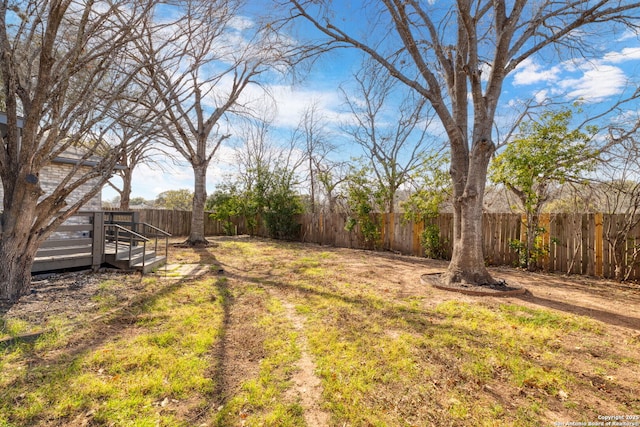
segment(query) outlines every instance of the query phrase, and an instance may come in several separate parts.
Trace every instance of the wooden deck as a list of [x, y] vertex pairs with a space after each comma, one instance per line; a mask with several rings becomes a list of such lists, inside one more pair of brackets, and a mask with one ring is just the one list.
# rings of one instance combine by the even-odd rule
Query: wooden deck
[[[105, 264], [121, 269], [148, 272], [166, 262], [166, 241], [169, 234], [149, 224], [139, 222], [135, 212], [85, 212], [73, 216], [46, 240], [39, 249], [31, 273], [78, 268], [89, 268], [96, 269]], [[163, 239], [165, 247], [164, 254], [158, 254], [158, 239]]]

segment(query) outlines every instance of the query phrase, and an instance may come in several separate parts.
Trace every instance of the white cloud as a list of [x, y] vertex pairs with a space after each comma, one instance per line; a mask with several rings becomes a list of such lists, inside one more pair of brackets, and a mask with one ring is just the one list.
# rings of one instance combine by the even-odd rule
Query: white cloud
[[589, 101], [598, 101], [608, 97], [622, 93], [627, 82], [627, 78], [622, 69], [614, 66], [598, 64], [592, 64], [591, 69], [586, 70], [581, 77], [572, 79], [564, 79], [558, 83], [559, 87], [563, 89], [567, 92], [567, 96], [572, 99], [581, 99]]
[[294, 87], [282, 85], [269, 86], [269, 91], [277, 104], [277, 112], [274, 125], [281, 127], [295, 128], [299, 123], [304, 112], [311, 104], [316, 103], [319, 108], [321, 116], [329, 123], [338, 123], [342, 120], [342, 115], [336, 107], [343, 103], [339, 96], [337, 90], [318, 90]]
[[548, 99], [549, 91], [545, 89], [537, 91], [534, 95], [535, 99], [538, 104], [541, 104]]
[[193, 175], [190, 168], [183, 166], [176, 167], [171, 170], [164, 171], [158, 167], [151, 166], [144, 164], [135, 169], [133, 180], [136, 184], [135, 194], [132, 196], [138, 196], [153, 200], [159, 194], [165, 191], [187, 188], [191, 190], [193, 187]]
[[558, 80], [561, 70], [557, 65], [545, 70], [542, 65], [538, 64], [532, 58], [528, 58], [516, 67], [513, 84], [517, 86], [522, 85], [530, 85], [543, 82], [554, 82]]
[[245, 16], [233, 16], [229, 21], [229, 26], [237, 31], [244, 31], [254, 27], [255, 25], [254, 21], [250, 18]]
[[617, 41], [624, 41], [632, 39], [637, 39], [640, 35], [640, 33], [637, 31], [629, 29], [627, 29], [620, 37]]
[[619, 52], [608, 52], [604, 57], [602, 61], [616, 64], [628, 61], [636, 60], [640, 60], [640, 47], [628, 47]]
[[529, 58], [517, 67], [513, 79], [513, 86], [520, 86], [529, 85], [538, 87], [531, 94], [540, 102], [548, 96], [563, 96], [570, 99], [581, 99], [585, 101], [598, 102], [604, 99], [621, 94], [625, 89], [629, 80], [623, 68], [618, 65], [628, 61], [637, 61], [640, 57], [640, 47], [628, 47], [616, 52], [609, 52], [598, 60], [589, 60], [578, 58], [566, 61], [548, 68], [544, 67], [533, 59]]

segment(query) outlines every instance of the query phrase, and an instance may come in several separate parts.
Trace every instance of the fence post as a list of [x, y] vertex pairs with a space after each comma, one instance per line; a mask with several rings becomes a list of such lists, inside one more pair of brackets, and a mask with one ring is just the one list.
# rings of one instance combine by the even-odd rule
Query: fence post
[[92, 269], [97, 270], [103, 262], [103, 252], [105, 236], [104, 221], [104, 212], [94, 212], [93, 217], [92, 244]]
[[594, 238], [595, 256], [595, 276], [599, 277], [603, 277], [603, 248], [604, 244], [603, 225], [603, 213], [595, 213], [595, 234]]
[[414, 256], [422, 256], [421, 235], [424, 229], [425, 224], [424, 220], [420, 221], [412, 221], [412, 229], [413, 251]]

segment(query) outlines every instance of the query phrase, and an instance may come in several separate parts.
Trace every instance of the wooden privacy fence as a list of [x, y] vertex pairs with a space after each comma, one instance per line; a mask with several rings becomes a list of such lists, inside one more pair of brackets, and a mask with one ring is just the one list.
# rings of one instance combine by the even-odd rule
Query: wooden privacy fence
[[[627, 231], [624, 225], [630, 223], [628, 216], [620, 214], [542, 214], [539, 225], [546, 230], [539, 236], [541, 245], [549, 252], [538, 260], [538, 266], [545, 271], [589, 275], [610, 278], [615, 277], [616, 267], [627, 273], [629, 279], [640, 279], [640, 267], [634, 256], [640, 249], [640, 221], [630, 222], [637, 224]], [[484, 217], [483, 237], [485, 258], [488, 265], [514, 265], [518, 263], [519, 255], [512, 242], [524, 241], [526, 229], [522, 215], [507, 213], [486, 213]], [[372, 249], [371, 243], [364, 241], [362, 234], [357, 226], [350, 232], [345, 229], [347, 218], [344, 214], [318, 214], [299, 215], [301, 227], [299, 241], [318, 244], [361, 249]], [[402, 214], [379, 214], [374, 216], [380, 225], [379, 247], [408, 255], [424, 256], [425, 250], [421, 242], [421, 236], [425, 226], [424, 222], [403, 221]], [[168, 210], [140, 210], [140, 220], [154, 225], [176, 235], [188, 236], [192, 212]], [[450, 258], [452, 252], [453, 230], [452, 214], [443, 213], [430, 222], [439, 228], [439, 240], [444, 258]], [[268, 234], [263, 222], [258, 219], [256, 228], [251, 231], [245, 218], [235, 218], [233, 222], [233, 231], [238, 234], [251, 234], [267, 238]], [[226, 235], [224, 224], [213, 220], [205, 212], [205, 235]], [[615, 236], [624, 232], [625, 236], [614, 243]]]
[[[145, 222], [166, 231], [174, 236], [188, 236], [190, 232], [192, 216], [192, 211], [153, 209], [144, 209], [135, 211], [140, 213], [140, 221]], [[233, 222], [234, 224], [235, 234], [251, 234], [266, 237], [267, 232], [262, 221], [258, 220], [258, 224], [255, 230], [251, 230], [245, 218], [235, 218]], [[204, 218], [205, 235], [211, 236], [227, 234], [224, 226], [222, 222], [213, 220], [209, 217], [210, 213], [205, 211]]]

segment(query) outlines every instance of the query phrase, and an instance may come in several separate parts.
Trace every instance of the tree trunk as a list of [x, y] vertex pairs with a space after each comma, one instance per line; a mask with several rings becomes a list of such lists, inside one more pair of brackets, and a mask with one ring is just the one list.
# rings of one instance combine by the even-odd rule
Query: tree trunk
[[310, 197], [311, 201], [310, 208], [312, 214], [316, 213], [315, 192], [315, 180], [312, 157], [310, 157], [309, 160], [310, 182]]
[[528, 271], [535, 271], [537, 267], [537, 259], [536, 240], [539, 221], [539, 215], [535, 214], [527, 214], [527, 223], [526, 250], [525, 254], [526, 258], [524, 267], [526, 267]]
[[[452, 165], [468, 164], [468, 174], [461, 168], [451, 170], [453, 182], [454, 198], [454, 237], [452, 258], [447, 270], [442, 277], [443, 283], [464, 283], [478, 286], [495, 284], [496, 280], [492, 278], [485, 265], [483, 249], [483, 196], [485, 187], [488, 164], [494, 149], [494, 145], [486, 140], [475, 144], [467, 160], [454, 163], [456, 151], [452, 149]], [[461, 151], [456, 155], [464, 155]]]
[[130, 200], [132, 188], [132, 180], [133, 168], [127, 168], [121, 176], [123, 183], [122, 191], [121, 192], [120, 209], [125, 211], [130, 209]]
[[385, 216], [385, 230], [384, 249], [391, 251], [391, 233], [393, 229], [392, 224], [392, 218], [395, 212], [394, 205], [395, 194], [394, 192], [389, 195], [387, 202], [387, 212]]
[[3, 239], [0, 243], [0, 265], [2, 265], [2, 269], [0, 269], [0, 301], [12, 303], [17, 301], [19, 297], [29, 292], [31, 280], [31, 270], [37, 250], [37, 246], [28, 250], [21, 248], [19, 239], [11, 238], [9, 239]]
[[25, 208], [19, 208], [17, 203], [3, 213], [2, 233], [0, 237], [0, 301], [12, 303], [29, 291], [31, 280], [31, 271], [35, 256], [42, 239], [32, 232], [31, 227], [35, 213], [36, 200], [27, 200], [19, 205]]
[[328, 209], [331, 214], [335, 213], [335, 203], [336, 205], [335, 198], [330, 190], [327, 192], [328, 198]]
[[193, 165], [195, 186], [194, 184], [194, 192], [192, 208], [192, 215], [190, 235], [186, 243], [195, 246], [208, 244], [208, 242], [205, 238], [204, 227], [204, 213], [207, 194], [206, 191], [206, 178], [207, 164], [202, 165]]
[[623, 282], [625, 275], [625, 247], [626, 233], [618, 233], [615, 238], [613, 244], [614, 270], [614, 279], [619, 282]]

